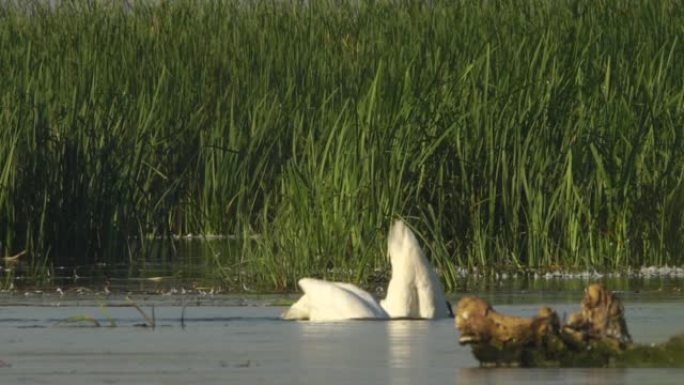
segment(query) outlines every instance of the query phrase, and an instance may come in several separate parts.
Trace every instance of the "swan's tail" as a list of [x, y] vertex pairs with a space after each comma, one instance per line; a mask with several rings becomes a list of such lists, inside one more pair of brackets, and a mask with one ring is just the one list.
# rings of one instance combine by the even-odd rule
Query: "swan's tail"
[[401, 266], [410, 261], [410, 254], [418, 253], [424, 258], [422, 250], [414, 234], [402, 220], [396, 220], [390, 230], [388, 238], [388, 253], [392, 266], [393, 270], [395, 270], [397, 265]]
[[388, 252], [392, 267], [392, 277], [387, 292], [387, 297], [383, 304], [391, 315], [397, 314], [404, 316], [423, 318], [435, 318], [448, 317], [450, 313], [441, 283], [433, 268], [427, 259], [415, 235], [403, 221], [397, 219], [391, 227], [388, 238]]

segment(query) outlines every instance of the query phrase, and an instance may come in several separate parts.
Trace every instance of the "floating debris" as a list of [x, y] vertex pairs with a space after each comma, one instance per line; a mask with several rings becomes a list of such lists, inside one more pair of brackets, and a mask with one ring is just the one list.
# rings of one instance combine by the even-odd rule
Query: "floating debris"
[[534, 318], [527, 318], [500, 314], [484, 299], [474, 296], [466, 296], [459, 301], [455, 323], [461, 333], [460, 344], [471, 346], [473, 354], [483, 366], [566, 367], [684, 367], [684, 334], [673, 337], [665, 344], [646, 346], [633, 344], [625, 321], [623, 305], [616, 295], [608, 291], [599, 284], [588, 285], [581, 306], [581, 311], [570, 316], [566, 324], [561, 323], [557, 313], [548, 307], [542, 307]]

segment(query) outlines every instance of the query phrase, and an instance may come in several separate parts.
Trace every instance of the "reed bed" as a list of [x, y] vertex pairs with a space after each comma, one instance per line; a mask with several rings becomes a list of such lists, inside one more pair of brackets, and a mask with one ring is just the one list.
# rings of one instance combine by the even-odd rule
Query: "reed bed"
[[449, 289], [462, 269], [483, 271], [616, 270], [645, 265], [682, 264], [684, 249], [684, 2], [672, 0], [390, 1], [179, 1], [62, 1], [57, 5], [0, 5], [0, 255], [29, 249], [31, 270], [41, 275], [55, 264], [138, 261], [148, 258], [147, 238], [175, 234], [232, 234], [242, 240], [228, 254], [210, 256], [226, 279], [255, 283], [270, 289], [291, 289], [299, 276], [309, 275], [365, 283], [386, 275], [385, 240], [391, 219], [401, 214], [416, 230]]

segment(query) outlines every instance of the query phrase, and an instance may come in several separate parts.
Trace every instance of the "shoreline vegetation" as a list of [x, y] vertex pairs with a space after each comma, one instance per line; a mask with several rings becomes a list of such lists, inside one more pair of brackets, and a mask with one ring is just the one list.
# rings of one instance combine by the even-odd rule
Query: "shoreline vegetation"
[[[393, 218], [401, 214], [413, 228], [449, 292], [454, 290], [461, 271], [496, 273], [575, 271], [626, 271], [648, 266], [682, 266], [684, 251], [684, 49], [684, 2], [672, 0], [608, 1], [291, 1], [105, 1], [62, 1], [53, 7], [39, 2], [19, 8], [10, 2], [0, 6], [0, 258], [28, 250], [19, 262], [25, 275], [48, 281], [55, 266], [98, 264], [140, 266], [159, 258], [173, 258], [173, 234], [235, 234], [228, 246], [206, 254], [212, 276], [273, 290], [296, 290], [296, 279], [307, 276], [365, 284], [387, 271], [386, 232]], [[16, 271], [5, 264], [2, 272], [5, 283]], [[159, 248], [155, 239], [167, 240], [170, 247]]]

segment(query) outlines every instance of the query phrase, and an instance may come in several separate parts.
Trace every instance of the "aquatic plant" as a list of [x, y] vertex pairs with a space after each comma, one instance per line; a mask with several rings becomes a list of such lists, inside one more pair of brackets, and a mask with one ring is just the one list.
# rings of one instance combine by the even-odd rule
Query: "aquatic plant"
[[111, 1], [0, 6], [0, 256], [30, 250], [29, 273], [45, 276], [51, 265], [115, 262], [139, 263], [152, 255], [148, 239], [190, 233], [235, 235], [239, 240], [229, 252], [212, 256], [219, 272], [238, 287], [247, 284], [273, 289], [293, 288], [298, 277], [309, 275], [367, 283], [387, 271], [384, 233], [394, 215], [409, 217], [449, 290], [453, 288], [460, 268], [487, 270], [622, 269], [630, 266], [681, 264], [684, 241], [684, 74], [677, 65], [683, 61], [684, 7], [676, 0], [594, 2], [586, 0], [550, 1], [360, 1], [356, 2], [182, 1], [136, 3], [130, 7]]

